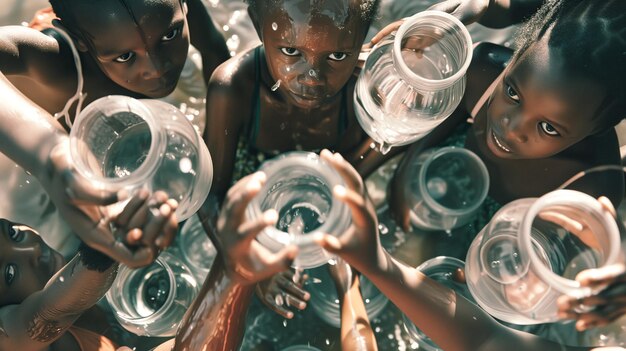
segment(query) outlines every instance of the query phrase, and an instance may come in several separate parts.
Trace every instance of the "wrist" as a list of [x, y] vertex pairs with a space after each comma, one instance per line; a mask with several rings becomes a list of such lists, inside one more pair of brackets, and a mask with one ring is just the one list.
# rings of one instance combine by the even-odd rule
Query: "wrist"
[[[56, 166], [54, 157], [56, 153], [58, 153], [61, 148], [65, 148], [69, 149], [69, 137], [67, 134], [60, 132], [52, 132], [42, 143], [36, 153], [37, 157], [35, 168], [29, 171], [43, 184], [49, 183], [51, 180], [55, 171]], [[69, 155], [69, 150], [67, 152]]]

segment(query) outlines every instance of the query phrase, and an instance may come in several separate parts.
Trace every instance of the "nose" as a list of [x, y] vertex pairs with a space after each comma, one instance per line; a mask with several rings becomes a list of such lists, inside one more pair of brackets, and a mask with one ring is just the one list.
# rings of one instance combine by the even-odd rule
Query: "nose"
[[505, 131], [506, 137], [511, 140], [521, 143], [527, 142], [528, 138], [526, 131], [526, 122], [524, 117], [520, 114], [509, 114], [502, 119], [502, 123]]
[[165, 63], [159, 59], [157, 55], [152, 55], [148, 52], [146, 52], [141, 66], [142, 72], [142, 77], [145, 79], [155, 79], [159, 78], [164, 75], [165, 69]]

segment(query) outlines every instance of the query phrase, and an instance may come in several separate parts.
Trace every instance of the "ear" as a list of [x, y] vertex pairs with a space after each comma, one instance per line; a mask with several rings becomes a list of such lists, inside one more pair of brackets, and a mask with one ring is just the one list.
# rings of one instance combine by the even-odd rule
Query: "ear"
[[78, 51], [83, 52], [87, 52], [88, 48], [85, 42], [77, 36], [74, 32], [70, 30], [66, 27], [64, 25], [60, 19], [53, 19], [52, 22], [53, 26], [62, 30], [66, 32], [72, 39], [77, 48]]
[[186, 0], [182, 0], [182, 9], [185, 16], [188, 14], [188, 7], [187, 2]]
[[263, 42], [262, 32], [262, 28], [260, 23], [258, 14], [256, 10], [252, 8], [253, 7], [249, 5], [247, 10], [250, 18], [251, 19], [260, 41]]

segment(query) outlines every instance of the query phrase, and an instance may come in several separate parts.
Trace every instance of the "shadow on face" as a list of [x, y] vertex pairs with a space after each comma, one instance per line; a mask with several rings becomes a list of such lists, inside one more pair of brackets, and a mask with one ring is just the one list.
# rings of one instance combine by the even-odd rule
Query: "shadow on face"
[[65, 263], [63, 257], [43, 242], [38, 233], [28, 226], [14, 223], [5, 219], [0, 219], [0, 306], [19, 303], [33, 293], [42, 289], [49, 280]]
[[280, 90], [294, 105], [306, 108], [319, 106], [339, 93], [352, 75], [370, 22], [360, 9], [357, 1], [337, 1], [311, 2], [307, 0], [282, 1], [278, 4], [257, 4], [251, 14], [264, 45], [267, 64], [272, 79], [280, 82]]
[[498, 157], [512, 159], [533, 159], [550, 157], [564, 150], [601, 129], [599, 115], [603, 113], [602, 104], [606, 97], [606, 89], [599, 83], [590, 78], [566, 74], [562, 68], [564, 57], [550, 51], [547, 45], [547, 37], [529, 47], [507, 67], [501, 80], [489, 99], [485, 132], [486, 143], [492, 153]]
[[88, 51], [104, 74], [115, 83], [128, 90], [153, 98], [163, 97], [173, 91], [179, 78], [186, 59], [189, 43], [188, 28], [185, 15], [186, 8], [179, 0], [125, 1], [72, 1], [72, 14], [82, 36], [78, 44], [80, 51]]

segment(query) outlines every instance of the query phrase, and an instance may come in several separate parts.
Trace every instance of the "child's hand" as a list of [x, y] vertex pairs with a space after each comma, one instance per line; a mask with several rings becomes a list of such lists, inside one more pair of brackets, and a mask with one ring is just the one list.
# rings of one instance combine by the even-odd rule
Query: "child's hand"
[[293, 318], [294, 314], [288, 307], [295, 307], [299, 310], [304, 310], [307, 305], [306, 301], [310, 300], [310, 294], [302, 288], [302, 287], [308, 276], [298, 273], [297, 276], [293, 270], [288, 270], [277, 274], [266, 280], [257, 283], [256, 290], [257, 295], [263, 303], [275, 312], [285, 318], [289, 319]]
[[[576, 319], [576, 327], [579, 331], [608, 324], [626, 314], [626, 266], [622, 263], [620, 263], [600, 268], [584, 270], [577, 275], [576, 279], [582, 286], [598, 288], [602, 290], [591, 296], [579, 299], [564, 295], [559, 298], [557, 302], [559, 314], [561, 318], [565, 318]], [[576, 310], [581, 305], [588, 307], [592, 307], [591, 311], [581, 313]]]
[[[104, 218], [100, 210], [100, 206], [112, 204], [123, 199], [124, 195], [108, 192], [94, 186], [88, 179], [84, 178], [77, 173], [72, 163], [69, 150], [69, 141], [67, 137], [53, 147], [50, 153], [45, 170], [38, 178], [49, 195], [61, 215], [71, 228], [85, 244], [107, 255], [118, 262], [134, 267], [146, 265], [152, 262], [155, 257], [155, 249], [131, 250], [113, 231], [110, 225], [113, 218]], [[139, 210], [148, 197], [147, 193], [140, 192], [135, 198], [130, 200], [131, 207], [127, 206], [123, 213], [129, 213]], [[163, 249], [172, 241], [172, 235], [168, 234], [159, 237], [158, 248]], [[135, 225], [139, 228], [140, 221], [135, 220], [131, 225]], [[169, 214], [164, 217], [170, 218]], [[152, 230], [150, 235], [152, 239]]]
[[351, 210], [352, 216], [352, 225], [343, 233], [338, 238], [324, 233], [316, 235], [316, 241], [325, 249], [340, 256], [350, 264], [360, 271], [365, 271], [364, 267], [371, 265], [378, 265], [378, 261], [382, 248], [377, 234], [377, 218], [373, 204], [366, 195], [363, 182], [357, 171], [338, 153], [333, 154], [327, 150], [323, 150], [320, 156], [335, 168], [343, 178], [347, 187], [338, 186], [333, 189], [334, 196], [339, 200], [347, 204]]
[[[463, 24], [468, 25], [479, 20], [489, 7], [489, 0], [471, 0], [467, 1], [459, 0], [448, 0], [433, 5], [426, 10], [434, 10], [446, 12], [458, 18]], [[398, 30], [398, 29], [404, 22], [407, 19], [405, 18], [389, 24], [385, 27], [371, 39], [371, 41], [363, 46], [363, 51], [367, 51], [387, 36]], [[415, 41], [422, 44], [418, 47], [414, 43], [406, 47], [413, 50], [422, 49], [432, 44], [432, 40], [429, 44], [421, 41]]]
[[245, 210], [251, 200], [260, 190], [266, 178], [263, 172], [258, 172], [243, 178], [230, 188], [227, 194], [217, 221], [217, 239], [216, 247], [224, 257], [227, 274], [233, 279], [241, 284], [254, 284], [288, 268], [297, 253], [297, 247], [291, 245], [274, 254], [254, 239], [265, 227], [275, 224], [278, 216], [275, 210], [268, 210], [259, 218], [255, 220], [246, 220]]

